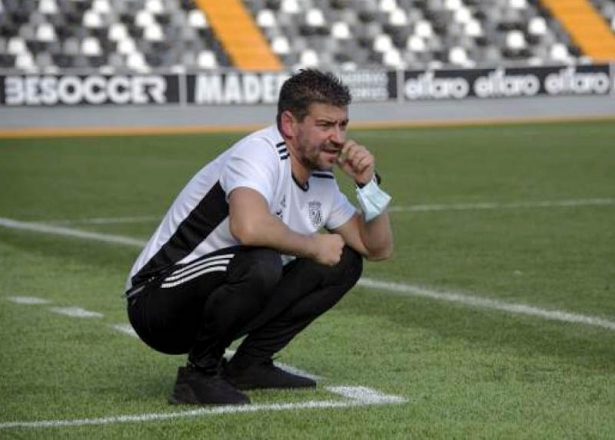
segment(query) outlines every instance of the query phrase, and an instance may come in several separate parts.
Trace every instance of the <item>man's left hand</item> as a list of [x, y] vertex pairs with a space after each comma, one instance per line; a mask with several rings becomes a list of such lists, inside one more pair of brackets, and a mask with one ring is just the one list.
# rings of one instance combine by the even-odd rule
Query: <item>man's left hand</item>
[[344, 144], [340, 155], [338, 159], [338, 166], [358, 184], [364, 185], [370, 182], [374, 178], [375, 162], [375, 158], [365, 147], [352, 140], [347, 140]]

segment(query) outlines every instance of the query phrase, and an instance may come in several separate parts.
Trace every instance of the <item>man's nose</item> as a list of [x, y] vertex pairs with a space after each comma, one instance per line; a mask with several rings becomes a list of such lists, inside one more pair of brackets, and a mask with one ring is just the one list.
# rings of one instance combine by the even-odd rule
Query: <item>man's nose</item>
[[333, 131], [331, 137], [331, 141], [336, 144], [343, 144], [345, 141], [345, 135], [346, 137], [345, 130], [344, 130], [338, 126], [337, 126], [333, 128]]

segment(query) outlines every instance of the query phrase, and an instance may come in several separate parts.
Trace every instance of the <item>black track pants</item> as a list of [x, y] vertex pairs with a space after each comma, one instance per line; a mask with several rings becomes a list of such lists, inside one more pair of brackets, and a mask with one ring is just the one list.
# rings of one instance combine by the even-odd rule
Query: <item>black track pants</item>
[[214, 371], [226, 348], [236, 339], [246, 335], [235, 356], [241, 360], [268, 359], [288, 344], [292, 339], [315, 319], [335, 305], [357, 282], [362, 272], [362, 258], [358, 253], [345, 246], [341, 261], [336, 266], [325, 266], [308, 259], [297, 259], [283, 267], [279, 253], [265, 248], [235, 247], [217, 251], [176, 270], [162, 280], [156, 281], [128, 300], [128, 315], [134, 329], [144, 342], [160, 352], [171, 354], [188, 353], [189, 361], [205, 370]]

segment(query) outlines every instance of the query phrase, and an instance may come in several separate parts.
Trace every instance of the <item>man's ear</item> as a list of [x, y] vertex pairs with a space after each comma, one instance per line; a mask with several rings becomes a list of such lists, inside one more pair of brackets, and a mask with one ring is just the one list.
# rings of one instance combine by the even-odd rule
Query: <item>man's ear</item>
[[296, 120], [292, 113], [287, 110], [282, 113], [280, 120], [281, 130], [284, 137], [293, 138], [295, 130]]

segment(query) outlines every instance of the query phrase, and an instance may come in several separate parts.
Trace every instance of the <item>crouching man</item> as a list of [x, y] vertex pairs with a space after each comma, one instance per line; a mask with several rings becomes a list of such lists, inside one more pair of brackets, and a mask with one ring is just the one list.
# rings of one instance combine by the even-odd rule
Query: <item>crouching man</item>
[[[298, 71], [283, 84], [279, 97], [276, 124], [247, 135], [198, 171], [179, 194], [132, 268], [127, 281], [128, 314], [132, 326], [143, 341], [157, 351], [170, 354], [187, 354], [187, 364], [179, 368], [170, 402], [176, 404], [246, 404], [250, 400], [243, 390], [259, 388], [305, 388], [317, 385], [312, 379], [289, 373], [274, 365], [272, 357], [315, 319], [333, 307], [357, 282], [362, 272], [363, 259], [384, 260], [392, 254], [392, 234], [387, 209], [390, 198], [379, 186], [374, 157], [365, 147], [347, 138], [348, 112], [351, 96], [347, 87], [331, 74], [309, 69]], [[336, 165], [355, 182], [359, 211], [341, 192], [332, 171]], [[222, 356], [233, 341], [244, 338], [229, 362]]]

